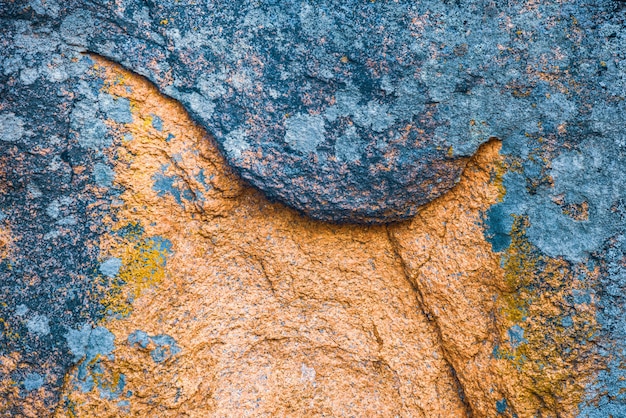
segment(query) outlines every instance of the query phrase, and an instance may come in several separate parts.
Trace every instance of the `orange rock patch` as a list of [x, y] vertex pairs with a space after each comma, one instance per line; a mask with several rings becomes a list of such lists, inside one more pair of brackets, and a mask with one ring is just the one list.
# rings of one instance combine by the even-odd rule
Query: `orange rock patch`
[[[160, 95], [147, 81], [103, 60], [95, 59], [109, 93], [131, 99], [134, 123], [112, 127], [120, 133], [110, 157], [115, 161], [116, 183], [125, 190], [109, 221], [113, 232], [138, 224], [145, 239], [160, 238], [172, 243], [156, 281], [150, 281], [150, 272], [131, 269], [133, 244], [115, 232], [101, 241], [102, 257], [121, 257], [125, 276], [110, 299], [111, 315], [104, 325], [115, 335], [114, 359], [100, 359], [110, 382], [124, 376], [124, 391], [114, 399], [104, 399], [97, 389], [84, 394], [69, 381], [59, 417], [70, 413], [76, 416], [200, 417], [211, 416], [394, 416], [433, 417], [496, 416], [496, 402], [511, 395], [518, 378], [510, 364], [492, 355], [501, 330], [497, 294], [508, 291], [499, 254], [493, 253], [483, 234], [482, 213], [504, 193], [497, 177], [503, 168], [497, 140], [485, 144], [470, 162], [459, 184], [450, 192], [424, 207], [414, 220], [390, 226], [363, 227], [313, 222], [281, 204], [273, 203], [238, 179], [225, 163], [211, 137], [191, 121], [180, 105]], [[151, 340], [144, 346], [127, 342], [137, 329], [151, 336], [168, 335], [180, 350], [155, 362], [156, 343]], [[154, 128], [154, 117], [162, 119], [162, 131]]]

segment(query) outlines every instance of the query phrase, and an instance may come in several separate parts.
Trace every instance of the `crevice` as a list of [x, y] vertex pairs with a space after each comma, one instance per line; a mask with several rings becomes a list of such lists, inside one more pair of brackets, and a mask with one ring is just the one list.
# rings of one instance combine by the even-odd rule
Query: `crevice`
[[278, 299], [277, 292], [275, 288], [274, 282], [271, 279], [266, 270], [266, 268], [262, 257], [260, 257], [256, 260], [258, 261], [261, 268], [261, 270], [269, 286], [269, 288], [272, 294], [275, 299]]
[[469, 418], [473, 417], [473, 411], [465, 393], [464, 388], [458, 376], [456, 369], [450, 360], [443, 343], [442, 333], [436, 319], [425, 309], [424, 298], [422, 291], [416, 283], [410, 279], [410, 271], [399, 250], [399, 243], [390, 229], [390, 225], [386, 225], [385, 230], [393, 252], [394, 256], [400, 265], [402, 269], [405, 280], [412, 287], [418, 303], [418, 308], [433, 328], [436, 336], [437, 342], [443, 354], [443, 359], [448, 367], [459, 397], [465, 409], [465, 416]]
[[240, 253], [246, 257], [253, 260], [257, 262], [260, 268], [259, 270], [266, 282], [270, 291], [275, 299], [277, 300], [281, 299], [277, 293], [274, 283], [271, 279], [269, 274], [267, 272], [266, 267], [263, 260], [263, 257], [259, 257], [254, 254], [244, 250], [240, 248]]

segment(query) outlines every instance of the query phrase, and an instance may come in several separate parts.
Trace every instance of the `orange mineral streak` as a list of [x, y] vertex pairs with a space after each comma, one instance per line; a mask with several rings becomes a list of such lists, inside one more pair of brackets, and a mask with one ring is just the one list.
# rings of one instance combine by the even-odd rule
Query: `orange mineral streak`
[[[486, 143], [470, 162], [457, 188], [426, 206], [415, 220], [392, 226], [369, 227], [316, 223], [279, 204], [269, 202], [263, 195], [242, 183], [229, 169], [209, 135], [192, 122], [179, 104], [162, 96], [147, 81], [97, 58], [109, 93], [131, 99], [134, 123], [118, 127], [121, 136], [112, 156], [116, 158], [116, 182], [125, 189], [111, 225], [113, 230], [133, 222], [143, 225], [145, 237], [160, 236], [172, 242], [163, 279], [137, 291], [129, 315], [103, 323], [115, 336], [114, 359], [100, 359], [111, 380], [125, 375], [124, 394], [132, 390], [132, 396], [109, 400], [100, 398], [97, 388], [87, 394], [67, 384], [64, 403], [72, 408], [60, 410], [58, 416], [72, 415], [81, 417], [332, 416], [479, 417], [495, 416], [495, 402], [503, 398], [494, 364], [499, 361], [492, 358], [495, 304], [493, 297], [503, 282], [499, 254], [494, 254], [482, 235], [481, 214], [503, 193], [494, 174], [500, 166], [499, 142]], [[181, 352], [157, 364], [150, 356], [154, 343], [144, 349], [128, 345], [127, 338], [135, 330], [172, 336]], [[180, 203], [170, 194], [161, 195], [153, 188], [155, 175], [163, 173], [180, 178], [176, 185], [189, 190], [194, 198]], [[121, 254], [113, 239], [102, 239], [103, 257]], [[150, 121], [155, 114], [163, 120], [162, 133], [153, 128]], [[123, 139], [125, 131], [132, 133], [133, 140]], [[129, 400], [129, 406], [120, 407], [120, 400]], [[206, 184], [197, 179], [202, 171]]]
[[11, 231], [8, 225], [2, 225], [2, 221], [0, 221], [0, 260], [4, 259], [10, 256], [13, 244], [13, 240]]

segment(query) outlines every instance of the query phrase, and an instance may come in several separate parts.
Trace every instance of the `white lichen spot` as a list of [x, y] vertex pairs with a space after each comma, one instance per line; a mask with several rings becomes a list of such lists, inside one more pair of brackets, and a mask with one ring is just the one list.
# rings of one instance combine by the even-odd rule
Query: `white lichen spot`
[[227, 134], [223, 143], [224, 148], [227, 154], [230, 159], [237, 159], [241, 158], [242, 153], [246, 151], [250, 146], [246, 139], [246, 133], [244, 129], [238, 128]]
[[23, 137], [25, 133], [23, 120], [10, 111], [5, 113], [0, 113], [0, 141], [10, 142], [14, 142], [19, 140]]
[[54, 219], [58, 218], [60, 214], [60, 205], [58, 200], [53, 200], [48, 206], [46, 209], [46, 214], [50, 217]]
[[60, 29], [61, 36], [68, 44], [73, 45], [82, 46], [86, 43], [88, 36], [93, 30], [96, 24], [91, 13], [84, 10], [79, 10], [79, 11], [69, 15], [62, 22]]
[[123, 123], [125, 124], [132, 123], [133, 119], [130, 107], [130, 103], [129, 99], [121, 97], [115, 97], [109, 94], [103, 93], [99, 93], [98, 100], [99, 109], [110, 119], [118, 123]]
[[362, 151], [365, 145], [357, 132], [355, 127], [351, 126], [347, 128], [347, 129], [345, 134], [337, 138], [335, 145], [335, 155], [338, 161], [345, 162], [353, 162], [359, 160], [361, 157]]
[[39, 71], [35, 68], [27, 68], [29, 67], [22, 69], [20, 73], [20, 81], [25, 85], [30, 85], [32, 84], [38, 79], [39, 75]]
[[107, 260], [103, 262], [100, 266], [100, 272], [107, 277], [112, 278], [116, 276], [119, 272], [121, 268], [122, 264], [122, 260], [114, 257]]
[[291, 118], [287, 119], [285, 126], [286, 127], [285, 142], [291, 147], [296, 150], [306, 154], [316, 151], [317, 146], [325, 140], [325, 126], [323, 117], [319, 115], [305, 115], [299, 114]]
[[62, 211], [67, 210], [74, 202], [73, 197], [65, 196], [54, 200], [50, 203], [46, 209], [46, 214], [52, 218], [57, 219], [61, 217]]
[[74, 215], [70, 215], [65, 217], [64, 217], [56, 222], [57, 225], [64, 226], [73, 226], [78, 224], [78, 221]]
[[271, 98], [276, 99], [277, 99], [281, 96], [280, 92], [272, 88], [270, 88], [268, 92]]
[[315, 369], [311, 367], [307, 367], [304, 363], [302, 363], [301, 368], [301, 381], [306, 382], [313, 382], [315, 381], [316, 373]]
[[184, 101], [187, 103], [191, 110], [204, 119], [209, 119], [212, 115], [215, 108], [215, 104], [197, 92], [195, 92], [185, 95]]
[[47, 15], [54, 18], [57, 18], [59, 14], [60, 8], [59, 3], [55, 0], [31, 0], [29, 3], [30, 7], [37, 13], [43, 15]]
[[91, 334], [92, 328], [88, 324], [84, 324], [81, 328], [77, 330], [69, 329], [67, 333], [64, 335], [68, 346], [74, 358], [72, 360], [76, 362], [85, 356], [90, 334]]
[[32, 392], [30, 391], [36, 390], [43, 386], [44, 382], [44, 377], [38, 373], [28, 373], [22, 384], [27, 392]]
[[354, 122], [359, 126], [372, 130], [379, 133], [390, 127], [394, 122], [395, 118], [389, 113], [389, 109], [387, 105], [379, 103], [371, 99], [365, 106], [361, 106], [353, 115]]
[[362, 96], [358, 90], [352, 86], [347, 89], [337, 92], [335, 96], [336, 104], [328, 108], [324, 115], [327, 120], [331, 122], [335, 121], [339, 117], [343, 117], [350, 116], [357, 126], [377, 132], [382, 132], [393, 124], [396, 119], [396, 115], [390, 110], [388, 105], [379, 103], [373, 99], [364, 104], [359, 104], [362, 100]]
[[16, 315], [20, 316], [24, 316], [29, 310], [29, 309], [26, 305], [22, 304], [18, 305], [15, 311]]
[[43, 195], [39, 188], [38, 189], [37, 185], [32, 182], [27, 185], [27, 190], [31, 197], [34, 198], [38, 198], [42, 196]]
[[96, 183], [99, 187], [104, 187], [106, 188], [111, 187], [114, 179], [114, 172], [112, 168], [105, 164], [101, 163], [95, 163], [93, 171], [93, 176]]
[[49, 324], [49, 320], [47, 316], [37, 314], [27, 321], [26, 325], [29, 332], [42, 336], [48, 335], [50, 332]]
[[51, 82], [62, 82], [66, 81], [69, 77], [69, 75], [66, 70], [64, 66], [62, 65], [56, 59], [51, 62], [51, 64], [45, 68], [46, 73], [47, 75], [47, 79]]
[[227, 94], [226, 86], [225, 86], [224, 82], [227, 78], [225, 74], [220, 72], [216, 74], [202, 75], [199, 79], [196, 84], [203, 96], [207, 97], [212, 100], [216, 99], [223, 96]]
[[244, 71], [240, 71], [233, 73], [230, 80], [232, 85], [237, 91], [244, 92], [251, 91], [253, 84], [250, 76]]
[[58, 230], [52, 230], [44, 235], [43, 238], [45, 240], [55, 239], [61, 236], [61, 232]]
[[44, 383], [44, 376], [36, 373], [30, 373], [26, 375], [26, 376], [23, 382], [23, 386], [26, 391], [31, 391], [39, 389]]
[[107, 147], [111, 144], [112, 140], [108, 133], [108, 129], [106, 125], [97, 115], [97, 106], [94, 106], [95, 98], [87, 97], [87, 98], [76, 102], [70, 116], [70, 127], [79, 133], [77, 138], [80, 145], [85, 148], [92, 149], [101, 149]]

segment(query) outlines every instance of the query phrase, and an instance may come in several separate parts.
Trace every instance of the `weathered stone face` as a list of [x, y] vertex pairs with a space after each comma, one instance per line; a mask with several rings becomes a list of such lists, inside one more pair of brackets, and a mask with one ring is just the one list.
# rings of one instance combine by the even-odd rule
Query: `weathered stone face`
[[[365, 415], [377, 409], [381, 415], [474, 416], [625, 416], [624, 382], [626, 265], [626, 129], [622, 121], [626, 108], [626, 14], [622, 3], [615, 0], [327, 2], [183, 2], [9, 0], [0, 3], [0, 415], [33, 416], [83, 412], [78, 416], [193, 414], [241, 415], [243, 399], [275, 416], [289, 414]], [[316, 218], [338, 222], [384, 223], [421, 211], [412, 220], [394, 225], [332, 225], [307, 219], [240, 183], [238, 173], [266, 194]], [[135, 72], [121, 71], [112, 60]]]
[[284, 3], [242, 1], [195, 5], [167, 2], [157, 3], [149, 9], [131, 2], [121, 5], [101, 1], [98, 6], [83, 6], [66, 18], [60, 28], [65, 40], [123, 63], [157, 83], [162, 91], [182, 102], [196, 119], [214, 135], [230, 163], [247, 180], [270, 196], [318, 219], [343, 222], [383, 223], [415, 215], [417, 207], [441, 195], [456, 184], [467, 159], [487, 138], [522, 129], [521, 113], [509, 104], [510, 93], [500, 93], [501, 81], [494, 78], [509, 65], [493, 60], [499, 53], [496, 45], [510, 42], [509, 35], [498, 28], [498, 11], [477, 1], [464, 10], [456, 6], [402, 2], [314, 2], [300, 1]]
[[468, 136], [470, 122], [447, 133], [452, 114], [440, 110], [441, 104], [472, 100], [472, 87], [485, 84], [481, 73], [476, 68], [487, 56], [467, 51], [466, 31], [478, 26], [475, 18], [463, 24], [449, 7], [436, 7], [430, 11], [446, 21], [444, 38], [434, 33], [441, 22], [431, 21], [425, 8], [410, 2], [390, 3], [332, 2], [258, 2], [244, 1], [195, 5], [167, 2], [157, 3], [149, 9], [150, 16], [159, 16], [157, 25], [145, 23], [148, 9], [131, 2], [121, 5], [100, 1], [98, 6], [82, 7], [65, 19], [60, 27], [65, 40], [121, 62], [158, 83], [162, 91], [182, 102], [196, 118], [214, 135], [231, 165], [246, 179], [269, 195], [315, 218], [332, 221], [378, 223], [402, 219], [415, 214], [417, 207], [448, 191], [458, 179], [468, 156], [490, 137], [488, 132]]
[[[492, 136], [514, 143], [524, 134], [558, 135], [565, 125], [570, 137], [588, 134], [590, 122], [576, 123], [588, 118], [590, 94], [606, 100], [606, 93], [587, 90], [591, 68], [603, 61], [602, 52], [581, 46], [576, 38], [589, 29], [589, 19], [604, 11], [598, 5], [504, 4], [480, 0], [461, 2], [373, 2], [325, 0], [317, 3], [303, 0], [286, 2], [154, 2], [149, 8], [135, 2], [99, 2], [77, 5], [60, 26], [65, 41], [106, 56], [151, 79], [165, 93], [183, 103], [195, 119], [214, 135], [229, 162], [244, 178], [267, 194], [317, 219], [341, 222], [382, 223], [414, 216], [418, 207], [450, 189], [458, 180], [469, 155]], [[541, 26], [542, 36], [529, 42], [527, 34]], [[569, 17], [572, 10], [583, 15], [584, 21], [574, 23]], [[534, 18], [527, 14], [537, 7]]]

